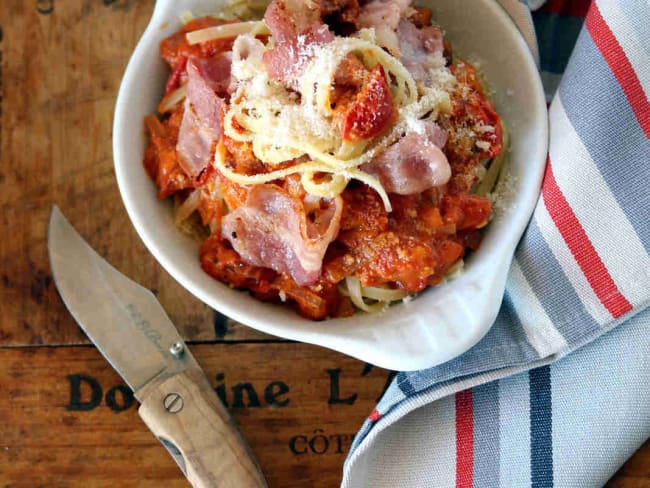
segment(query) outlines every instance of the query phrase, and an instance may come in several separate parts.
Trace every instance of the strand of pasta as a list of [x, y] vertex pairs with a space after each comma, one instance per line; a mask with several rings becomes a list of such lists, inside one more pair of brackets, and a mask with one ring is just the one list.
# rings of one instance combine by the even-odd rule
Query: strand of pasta
[[354, 168], [337, 171], [325, 164], [314, 161], [299, 163], [292, 166], [262, 174], [248, 175], [237, 173], [227, 166], [225, 159], [218, 150], [215, 156], [215, 167], [227, 178], [236, 183], [244, 185], [257, 185], [284, 178], [292, 174], [300, 173], [304, 174], [325, 173], [333, 174], [331, 182], [320, 184], [313, 183], [320, 186], [318, 192], [331, 198], [339, 195], [346, 186], [341, 186], [341, 178], [346, 180], [355, 179], [364, 183], [375, 190], [380, 196], [384, 205], [388, 212], [392, 211], [390, 200], [386, 192], [379, 181], [374, 176]]
[[[300, 81], [301, 103], [311, 108], [325, 119], [331, 119], [331, 90], [337, 67], [346, 56], [353, 53], [370, 69], [381, 63], [387, 75], [392, 95], [401, 115], [391, 130], [376, 140], [353, 143], [343, 140], [332, 123], [330, 133], [312, 137], [281, 130], [279, 116], [287, 107], [282, 100], [266, 99], [260, 104], [260, 99], [247, 99], [245, 89], [240, 92], [244, 96], [233, 96], [224, 121], [224, 133], [233, 140], [252, 143], [253, 152], [264, 163], [275, 165], [307, 155], [312, 160], [262, 174], [250, 175], [237, 173], [227, 166], [225, 148], [220, 140], [215, 156], [215, 166], [227, 178], [237, 183], [249, 185], [260, 184], [300, 172], [302, 185], [309, 194], [326, 198], [334, 198], [343, 191], [351, 179], [360, 180], [378, 192], [387, 210], [391, 210], [389, 199], [379, 180], [359, 168], [401, 137], [411, 122], [427, 116], [435, 120], [439, 111], [450, 110], [449, 95], [442, 90], [420, 87], [419, 91], [411, 75], [400, 62], [375, 43], [375, 35], [372, 30], [362, 29], [356, 38], [337, 38], [333, 42], [319, 48], [319, 52], [308, 65]], [[348, 276], [339, 285], [341, 293], [349, 297], [356, 307], [367, 312], [380, 312], [392, 302], [411, 299], [411, 295], [403, 290], [379, 287], [364, 287], [356, 276]], [[192, 44], [248, 33], [254, 35], [269, 32], [263, 21], [250, 21], [207, 28], [187, 34], [187, 40]], [[503, 152], [493, 160], [477, 188], [479, 195], [491, 191], [507, 153], [508, 135], [503, 126]], [[198, 208], [199, 191], [194, 191], [177, 209], [176, 219], [184, 220]], [[184, 86], [164, 98], [159, 107], [161, 113], [170, 110], [187, 95]], [[230, 0], [233, 8], [249, 8], [247, 0]], [[462, 258], [447, 273], [450, 278], [463, 268]], [[185, 12], [183, 22], [191, 20], [191, 14]]]
[[191, 45], [218, 39], [232, 38], [242, 34], [248, 34], [257, 35], [270, 33], [266, 24], [262, 21], [245, 21], [225, 24], [206, 28], [189, 32], [186, 35], [187, 42]]
[[375, 313], [384, 310], [387, 306], [389, 302], [379, 301], [373, 304], [367, 304], [363, 297], [361, 285], [359, 279], [353, 276], [349, 276], [345, 278], [343, 287], [340, 288], [341, 292], [349, 297], [355, 306], [359, 309], [369, 313]]
[[[425, 89], [420, 97], [413, 77], [399, 61], [370, 40], [372, 35], [366, 32], [359, 38], [337, 38], [330, 43], [309, 48], [314, 50], [312, 58], [304, 70], [299, 81], [300, 99], [267, 78], [263, 70], [255, 83], [279, 92], [280, 96], [274, 97], [248, 89], [246, 84], [240, 84], [224, 117], [224, 134], [235, 141], [251, 143], [253, 152], [258, 159], [272, 166], [306, 156], [310, 161], [262, 174], [250, 175], [236, 173], [226, 166], [225, 161], [216, 162], [224, 176], [240, 184], [252, 185], [265, 183], [292, 174], [301, 173], [301, 180], [307, 192], [316, 196], [334, 197], [342, 192], [351, 178], [362, 181], [377, 191], [388, 212], [392, 210], [389, 198], [378, 179], [359, 169], [386, 148], [398, 140], [407, 130], [411, 119], [418, 119], [431, 112], [434, 116], [449, 105], [449, 95], [442, 90]], [[351, 142], [344, 141], [333, 119], [330, 96], [335, 75], [339, 65], [350, 54], [354, 54], [370, 69], [379, 64], [384, 68], [399, 114], [398, 122], [387, 133], [372, 141]], [[314, 178], [317, 173], [328, 173], [331, 177], [324, 177], [317, 182]], [[304, 117], [308, 117], [312, 120], [308, 123]]]
[[177, 104], [181, 102], [186, 98], [187, 94], [187, 82], [163, 97], [157, 108], [158, 112], [162, 114], [172, 110]]
[[[288, 136], [279, 140], [264, 134], [273, 126], [272, 117], [265, 116], [253, 117], [243, 112], [248, 108], [242, 104], [234, 105], [227, 113], [224, 120], [224, 131], [227, 136], [236, 141], [245, 142], [263, 141], [268, 147], [263, 154], [255, 153], [261, 160], [272, 164], [293, 159], [306, 153], [312, 160], [323, 162], [336, 170], [355, 168], [369, 161], [376, 155], [391, 144], [398, 140], [407, 129], [406, 115], [410, 118], [419, 118], [438, 107], [441, 101], [431, 98], [422, 103], [416, 103], [408, 108], [388, 134], [384, 135], [373, 145], [360, 155], [349, 159], [343, 159], [314, 146], [311, 142]], [[233, 119], [237, 120], [237, 124], [246, 130], [242, 131], [234, 127]], [[352, 153], [359, 152], [353, 145], [351, 150], [347, 149]], [[287, 157], [281, 155], [286, 151]]]
[[[395, 289], [380, 287], [366, 287], [362, 286], [360, 280], [354, 276], [347, 276], [339, 285], [340, 292], [345, 296], [349, 297], [355, 306], [360, 309], [367, 312], [378, 312], [383, 310], [392, 302], [406, 300], [410, 296], [408, 292], [400, 289]], [[375, 303], [368, 303], [365, 299], [373, 300]]]

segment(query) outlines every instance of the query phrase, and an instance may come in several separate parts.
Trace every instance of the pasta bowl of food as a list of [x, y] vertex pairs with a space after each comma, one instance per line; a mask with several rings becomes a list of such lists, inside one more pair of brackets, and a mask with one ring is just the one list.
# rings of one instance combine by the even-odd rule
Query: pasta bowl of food
[[512, 256], [536, 203], [544, 169], [548, 135], [545, 101], [535, 62], [512, 20], [494, 0], [374, 0], [360, 4], [355, 0], [275, 0], [263, 3], [185, 0], [156, 2], [154, 14], [126, 69], [116, 104], [113, 137], [116, 177], [125, 206], [136, 230], [156, 259], [179, 283], [205, 303], [237, 321], [269, 334], [324, 346], [386, 368], [409, 371], [438, 365], [468, 350], [487, 333], [499, 309]]

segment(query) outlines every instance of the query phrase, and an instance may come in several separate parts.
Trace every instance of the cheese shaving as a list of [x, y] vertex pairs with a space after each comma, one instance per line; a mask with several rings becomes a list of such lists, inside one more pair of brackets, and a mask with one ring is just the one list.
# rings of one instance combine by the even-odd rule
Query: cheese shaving
[[[261, 184], [299, 172], [305, 191], [316, 196], [332, 198], [342, 193], [350, 179], [359, 180], [374, 189], [380, 196], [387, 211], [392, 211], [389, 197], [378, 179], [361, 170], [360, 166], [367, 163], [400, 138], [413, 122], [425, 116], [434, 119], [441, 113], [450, 111], [451, 105], [448, 93], [437, 88], [426, 88], [420, 93], [411, 74], [397, 59], [372, 42], [372, 32], [365, 32], [362, 38], [337, 38], [328, 44], [303, 46], [305, 56], [310, 59], [299, 79], [299, 95], [271, 79], [264, 69], [261, 60], [264, 52], [270, 48], [248, 34], [237, 37], [232, 53], [245, 52], [248, 56], [233, 55], [233, 73], [238, 84], [224, 118], [224, 132], [229, 138], [241, 142], [251, 142], [254, 155], [263, 162], [272, 166], [306, 157], [308, 161], [262, 174], [248, 175], [236, 173], [222, 161], [215, 161], [218, 167], [226, 177], [240, 184]], [[373, 139], [356, 142], [344, 141], [333, 115], [330, 97], [336, 71], [342, 60], [352, 53], [370, 70], [380, 63], [387, 75], [390, 89], [399, 114], [398, 120], [389, 132]], [[330, 174], [314, 181], [317, 173]]]
[[262, 35], [270, 33], [264, 21], [247, 21], [220, 25], [186, 33], [187, 42], [191, 45], [209, 41], [236, 37], [243, 34]]
[[186, 98], [187, 92], [187, 85], [183, 83], [183, 85], [166, 95], [161, 101], [158, 107], [158, 112], [162, 114], [171, 111], [175, 106]]

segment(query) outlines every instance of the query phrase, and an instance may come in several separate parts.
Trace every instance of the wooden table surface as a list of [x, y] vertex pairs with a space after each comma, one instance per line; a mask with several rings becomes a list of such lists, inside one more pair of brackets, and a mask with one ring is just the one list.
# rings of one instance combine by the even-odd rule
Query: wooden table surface
[[[270, 337], [229, 321], [193, 298], [168, 276], [145, 249], [130, 224], [119, 197], [112, 166], [111, 143], [112, 112], [123, 69], [152, 11], [154, 0], [0, 0], [0, 396], [0, 485], [8, 487], [66, 487], [161, 486], [188, 486], [176, 465], [139, 419], [131, 392], [83, 335], [59, 299], [52, 282], [46, 250], [46, 228], [52, 203], [56, 203], [93, 247], [126, 275], [153, 290], [186, 340], [215, 387], [224, 394], [229, 407], [257, 455], [271, 487], [333, 487], [339, 484], [342, 465], [354, 434], [390, 380], [391, 373], [324, 349]], [[650, 487], [650, 444], [646, 444], [612, 479], [609, 487]]]

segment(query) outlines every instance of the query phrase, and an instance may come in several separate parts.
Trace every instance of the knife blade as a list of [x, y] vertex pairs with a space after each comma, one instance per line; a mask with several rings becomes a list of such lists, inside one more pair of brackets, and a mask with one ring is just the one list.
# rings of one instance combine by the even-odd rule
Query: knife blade
[[48, 239], [50, 262], [55, 284], [67, 308], [90, 339], [131, 388], [141, 404], [138, 414], [171, 454], [194, 487], [265, 487], [266, 483], [251, 451], [225, 409], [216, 396], [203, 372], [153, 293], [123, 275], [96, 253], [73, 228], [55, 205], [50, 216]]

